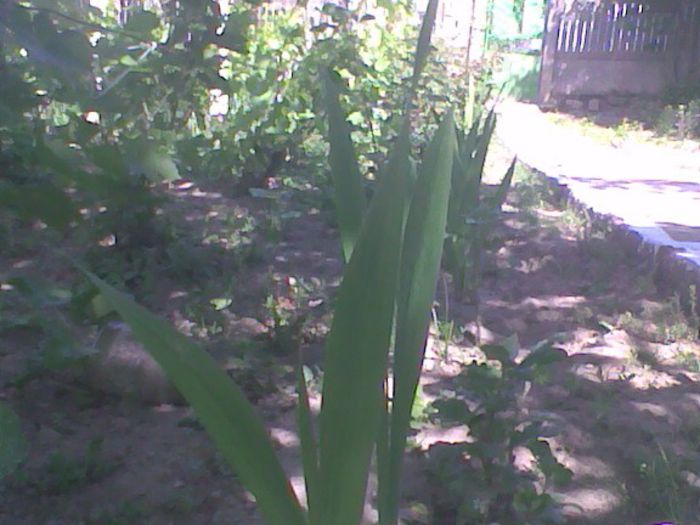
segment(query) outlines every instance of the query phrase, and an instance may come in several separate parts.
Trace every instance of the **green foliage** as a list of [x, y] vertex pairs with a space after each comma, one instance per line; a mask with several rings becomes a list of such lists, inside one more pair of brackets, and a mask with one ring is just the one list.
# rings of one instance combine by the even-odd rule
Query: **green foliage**
[[[401, 268], [403, 294], [408, 294], [412, 318], [426, 318], [425, 327], [409, 325], [407, 317], [404, 329], [413, 335], [397, 334], [397, 340], [407, 344], [399, 350], [413, 361], [423, 352], [429, 307], [420, 312], [419, 307], [433, 294], [442, 242], [421, 242], [441, 238], [446, 218], [453, 143], [453, 122], [447, 118], [429, 151], [409, 213], [405, 237], [403, 231], [405, 198], [396, 198], [397, 192], [406, 189], [406, 170], [408, 153], [405, 136], [397, 152], [396, 163], [390, 163], [369, 209], [362, 232], [348, 264], [338, 295], [333, 323], [326, 345], [323, 394], [318, 451], [306, 443], [304, 451], [306, 466], [318, 463], [318, 483], [313, 483], [315, 469], [310, 467], [310, 488], [316, 486], [311, 501], [317, 501], [318, 523], [358, 524], [361, 517], [372, 452], [383, 405], [380, 385], [385, 374], [396, 305], [397, 279]], [[131, 326], [135, 334], [167, 372], [247, 487], [252, 491], [269, 523], [306, 523], [301, 510], [288, 484], [260, 421], [238, 387], [218, 368], [210, 357], [166, 324], [96, 277], [90, 278], [107, 300]], [[416, 392], [414, 386], [413, 372], [405, 378], [407, 387]]]
[[319, 72], [332, 68], [339, 76], [334, 78], [342, 107], [348, 108], [347, 120], [352, 125], [351, 132], [361, 171], [369, 170], [376, 173], [387, 155], [403, 121], [408, 80], [412, 74], [411, 51], [415, 34], [406, 2], [385, 2], [387, 23], [378, 23], [371, 17], [365, 16], [361, 5], [349, 10], [337, 6], [332, 10], [331, 23], [323, 23], [312, 29], [314, 40], [303, 69], [311, 74], [315, 82]]
[[264, 304], [267, 314], [267, 323], [270, 329], [269, 338], [271, 349], [282, 354], [293, 354], [297, 352], [304, 337], [304, 329], [308, 316], [307, 308], [312, 300], [317, 302], [322, 295], [322, 281], [314, 278], [309, 281], [291, 276], [283, 280], [277, 276], [273, 276], [270, 290]]
[[192, 125], [194, 131], [179, 144], [178, 151], [183, 161], [195, 175], [201, 171], [217, 177], [233, 177], [240, 180], [241, 189], [245, 191], [252, 187], [265, 187], [266, 179], [280, 175], [289, 160], [298, 158], [313, 128], [313, 95], [316, 90], [311, 88], [311, 80], [303, 65], [308, 59], [306, 34], [302, 8], [296, 7], [286, 11], [264, 12], [257, 15], [256, 23], [249, 27], [244, 34], [246, 44], [244, 53], [228, 53], [221, 63], [218, 83], [209, 87], [218, 90], [210, 93], [226, 103], [216, 114], [209, 114], [207, 104]]
[[492, 195], [486, 195], [482, 181], [486, 157], [496, 124], [496, 116], [493, 110], [482, 121], [478, 117], [467, 134], [458, 131], [459, 149], [453, 168], [453, 191], [450, 197], [450, 208], [448, 214], [448, 235], [445, 243], [446, 267], [453, 277], [457, 289], [460, 293], [464, 292], [469, 282], [473, 292], [479, 287], [483, 247], [499, 220], [501, 209], [505, 201], [512, 182], [516, 164], [515, 158], [502, 180]]
[[17, 330], [32, 334], [35, 350], [25, 355], [25, 369], [19, 376], [12, 379], [17, 386], [21, 386], [46, 371], [62, 369], [77, 363], [85, 354], [75, 333], [74, 322], [81, 322], [92, 314], [90, 302], [93, 296], [87, 297], [79, 291], [57, 286], [37, 276], [24, 276], [18, 275], [7, 278], [0, 293], [0, 336]]
[[431, 309], [438, 276], [447, 217], [453, 159], [457, 147], [452, 116], [450, 113], [442, 123], [435, 138], [428, 146], [424, 162], [420, 166], [405, 226], [406, 236], [404, 240], [399, 278], [399, 292], [397, 300], [396, 329], [394, 348], [392, 404], [389, 420], [389, 451], [388, 470], [385, 481], [380, 476], [380, 498], [382, 484], [388, 492], [385, 511], [388, 515], [380, 516], [383, 524], [394, 524], [398, 517], [402, 458], [411, 418], [411, 411], [417, 391], [424, 356], [429, 320], [428, 313]]
[[366, 205], [362, 178], [353, 145], [350, 129], [340, 105], [338, 89], [330, 72], [324, 72], [323, 79], [328, 120], [330, 150], [329, 155], [334, 191], [335, 203], [344, 256], [346, 262], [350, 259], [354, 245], [360, 232]]
[[[7, 236], [15, 229], [39, 220], [64, 234], [80, 226], [75, 238], [88, 249], [87, 259], [99, 274], [118, 282], [128, 282], [144, 271], [144, 264], [158, 257], [143, 257], [143, 253], [170, 240], [156, 219], [159, 200], [153, 189], [158, 183], [180, 177], [180, 170], [172, 155], [186, 116], [208, 107], [207, 85], [216, 78], [221, 59], [218, 55], [202, 60], [202, 48], [211, 45], [225, 45], [216, 28], [229, 20], [211, 6], [184, 5], [177, 9], [174, 1], [159, 12], [135, 11], [123, 28], [112, 13], [86, 7], [83, 1], [62, 0], [47, 7], [46, 2], [3, 2], [0, 19], [0, 81], [13, 95], [0, 101], [0, 212], [9, 226]], [[114, 250], [100, 249], [112, 245]]]
[[656, 125], [656, 132], [661, 135], [670, 136], [680, 139], [686, 139], [700, 136], [700, 99], [694, 99], [685, 104], [666, 105], [657, 118]]
[[[657, 444], [656, 449], [639, 451], [633, 459], [634, 469], [631, 476], [631, 485], [628, 491], [630, 502], [638, 515], [652, 517], [656, 520], [669, 520], [676, 523], [682, 523], [693, 520], [698, 513], [698, 497], [697, 476], [692, 473], [697, 471], [698, 463], [697, 454], [680, 454]], [[645, 498], [640, 498], [641, 493]]]
[[680, 341], [694, 341], [700, 338], [700, 320], [697, 314], [697, 294], [695, 285], [689, 288], [687, 310], [683, 305], [679, 294], [675, 293], [658, 311], [654, 312], [653, 318], [658, 332], [658, 336], [661, 341], [668, 343]]
[[[396, 297], [396, 281], [399, 269], [406, 183], [406, 171], [398, 168], [407, 163], [399, 158], [397, 164], [389, 166], [368, 211], [360, 241], [356, 244], [339, 292], [333, 324], [327, 341], [324, 368], [323, 406], [320, 421], [319, 457], [321, 472], [320, 498], [322, 502], [320, 517], [321, 523], [355, 524], [360, 522], [370, 461], [382, 410], [381, 389], [391, 337]], [[408, 157], [404, 138], [397, 147], [398, 155]]]
[[[184, 7], [176, 14], [170, 6], [158, 15], [145, 11], [135, 13], [122, 29], [111, 16], [85, 8], [83, 2], [64, 0], [57, 6], [62, 12], [43, 7], [43, 2], [6, 3], [3, 30], [3, 79], [15, 85], [19, 104], [7, 99], [0, 112], [0, 135], [4, 148], [40, 174], [43, 170], [60, 176], [60, 184], [75, 183], [78, 174], [94, 182], [94, 172], [75, 151], [70, 152], [67, 147], [76, 143], [88, 159], [115, 178], [114, 171], [128, 171], [159, 179], [177, 177], [177, 170], [165, 151], [172, 142], [172, 129], [180, 116], [188, 113], [187, 105], [197, 104], [204, 84], [200, 74], [217, 70], [218, 55], [207, 61], [198, 60], [203, 46], [221, 44], [215, 28], [224, 18], [212, 8]], [[177, 33], [189, 23], [192, 39], [185, 44], [181, 39], [187, 35]], [[38, 147], [47, 151], [29, 156]], [[18, 145], [25, 145], [24, 151], [12, 146]]]
[[[446, 222], [452, 167], [456, 146], [453, 118], [448, 114], [428, 148], [414, 185], [408, 180], [411, 170], [408, 120], [384, 170], [345, 269], [326, 346], [318, 445], [313, 437], [304, 376], [299, 371], [300, 414], [303, 460], [310, 504], [310, 524], [356, 525], [361, 520], [370, 468], [370, 459], [378, 438], [376, 430], [382, 421], [380, 490], [382, 523], [394, 523], [398, 514], [398, 484], [401, 460], [427, 334], [430, 305], [435, 288]], [[132, 328], [136, 336], [164, 368], [249, 490], [253, 493], [268, 522], [281, 524], [306, 523], [307, 518], [292, 492], [259, 418], [240, 390], [210, 358], [180, 334], [95, 276], [89, 275], [92, 282]], [[388, 373], [387, 365], [394, 328], [393, 376], [396, 384], [391, 411], [381, 386]], [[426, 36], [420, 42], [418, 57], [426, 52]], [[345, 132], [331, 138], [348, 142]], [[431, 0], [431, 13], [438, 3]]]
[[495, 67], [496, 70], [494, 75], [496, 83], [504, 86], [504, 94], [510, 95], [518, 100], [532, 101], [537, 99], [539, 75], [540, 59], [539, 55], [514, 52], [508, 52], [497, 55], [497, 63]]
[[47, 461], [45, 476], [38, 484], [38, 488], [43, 492], [51, 494], [62, 494], [72, 490], [77, 490], [104, 477], [113, 471], [116, 465], [104, 461], [101, 457], [102, 438], [97, 438], [90, 441], [83, 457], [71, 458], [59, 452], [52, 453]]
[[[216, 2], [194, 3], [164, 2], [144, 10], [130, 9], [126, 23], [111, 6], [104, 11], [86, 7], [83, 0], [61, 0], [49, 7], [42, 0], [3, 3], [0, 27], [0, 82], [8, 90], [0, 105], [0, 238], [16, 247], [16, 232], [37, 219], [63, 233], [70, 232], [87, 251], [86, 262], [92, 271], [113, 283], [140, 290], [152, 267], [177, 266], [172, 226], [159, 212], [163, 203], [159, 183], [179, 177], [233, 177], [242, 192], [275, 184], [305, 186], [288, 176], [314, 181], [318, 156], [326, 152], [317, 146], [326, 127], [315, 115], [323, 105], [317, 76], [331, 65], [340, 74], [338, 96], [346, 107], [362, 173], [379, 169], [400, 129], [412, 70], [411, 41], [415, 34], [409, 2], [379, 2], [389, 21], [380, 23], [362, 8], [326, 7], [326, 22], [309, 29], [303, 4], [284, 10], [257, 10], [258, 2], [237, 2], [225, 14]], [[442, 114], [453, 99], [442, 95], [449, 92], [449, 82], [436, 91], [435, 86], [418, 87], [422, 94], [440, 92], [435, 111]], [[421, 137], [430, 126], [425, 125], [414, 137]], [[360, 223], [356, 213], [353, 225], [356, 234]], [[271, 220], [270, 234], [280, 227]]]
[[[269, 524], [356, 525], [361, 520], [373, 450], [378, 449], [380, 519], [383, 525], [396, 524], [400, 497], [401, 464], [424, 353], [429, 317], [443, 247], [455, 167], [467, 153], [459, 152], [452, 107], [467, 92], [461, 65], [430, 52], [431, 30], [439, 2], [431, 0], [419, 34], [409, 22], [410, 2], [379, 2], [389, 19], [380, 25], [358, 8], [325, 5], [323, 23], [307, 29], [301, 4], [284, 12], [256, 9], [258, 2], [235, 2], [230, 13], [222, 13], [216, 2], [162, 2], [153, 10], [132, 10], [126, 20], [110, 8], [106, 12], [85, 8], [83, 0], [61, 0], [51, 9], [41, 0], [3, 2], [0, 6], [0, 80], [12, 95], [0, 103], [0, 201], [10, 236], [15, 225], [40, 221], [92, 247], [84, 251], [93, 288], [66, 296], [58, 306], [100, 319], [115, 310], [168, 373], [241, 480], [252, 493]], [[205, 352], [110, 285], [143, 291], [154, 267], [192, 277], [176, 262], [183, 258], [172, 223], [160, 219], [163, 202], [159, 186], [182, 176], [234, 178], [239, 190], [267, 199], [281, 180], [286, 189], [307, 187], [291, 177], [317, 159], [302, 159], [306, 153], [325, 154], [318, 137], [328, 132], [333, 186], [346, 266], [326, 347], [319, 435], [316, 439], [303, 370], [298, 373], [300, 435], [309, 502], [308, 516], [297, 501], [262, 423], [243, 393]], [[290, 297], [272, 293], [267, 303], [275, 340], [286, 350], [296, 348], [304, 320], [295, 310], [302, 295]], [[77, 466], [57, 455], [51, 462], [60, 486], [79, 485], [95, 469], [90, 460]], [[268, 209], [270, 240], [278, 236], [283, 213], [275, 196]], [[226, 296], [206, 297], [207, 310], [226, 310], [232, 300]], [[232, 245], [246, 245], [245, 225], [239, 225], [227, 240]], [[323, 98], [318, 77], [332, 68]], [[418, 36], [418, 49], [412, 54], [410, 40]], [[393, 392], [381, 386], [393, 377]], [[488, 141], [478, 144], [485, 157]], [[325, 110], [328, 121], [313, 116]]]
[[[454, 517], [456, 523], [481, 524], [496, 522], [506, 525], [564, 523], [557, 504], [545, 490], [553, 484], [566, 483], [572, 474], [556, 460], [546, 439], [557, 435], [556, 421], [546, 414], [538, 414], [523, 407], [523, 402], [533, 384], [546, 380], [551, 365], [565, 359], [565, 353], [546, 344], [537, 345], [521, 362], [516, 359], [520, 349], [515, 338], [500, 345], [485, 345], [481, 347], [486, 360], [469, 365], [459, 376], [451, 396], [433, 402], [437, 420], [446, 424], [467, 424], [471, 441], [447, 447], [435, 446], [429, 452], [430, 471], [438, 486], [447, 488], [446, 492], [436, 496], [436, 523], [443, 513]], [[515, 464], [515, 459], [529, 456], [531, 463], [528, 468]]]

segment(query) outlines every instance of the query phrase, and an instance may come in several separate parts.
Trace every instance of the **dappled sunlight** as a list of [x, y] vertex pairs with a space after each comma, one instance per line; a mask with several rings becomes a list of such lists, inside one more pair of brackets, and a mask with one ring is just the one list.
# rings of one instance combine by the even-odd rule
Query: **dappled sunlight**
[[622, 507], [624, 500], [621, 494], [615, 490], [602, 488], [579, 488], [568, 491], [558, 493], [564, 506], [564, 512], [567, 517], [572, 518], [584, 517], [588, 520], [604, 519], [609, 514]]
[[584, 304], [587, 299], [583, 296], [542, 296], [540, 297], [530, 297], [523, 300], [520, 304], [527, 307], [532, 307], [536, 309], [545, 308], [557, 308], [568, 309], [575, 308], [579, 305]]
[[627, 372], [628, 382], [635, 388], [639, 390], [645, 390], [652, 389], [657, 390], [670, 388], [681, 384], [681, 381], [674, 375], [664, 372], [656, 371], [652, 372], [648, 369], [641, 369], [643, 370], [634, 369]]
[[681, 419], [672, 411], [666, 406], [657, 403], [649, 402], [630, 401], [630, 406], [641, 412], [647, 412], [653, 416], [662, 420], [666, 423], [675, 427], [681, 423]]
[[555, 452], [558, 460], [562, 462], [567, 467], [576, 473], [576, 480], [584, 480], [589, 479], [609, 481], [615, 479], [616, 473], [610, 464], [593, 455], [571, 453], [566, 447], [556, 447]]
[[472, 442], [474, 439], [469, 437], [469, 430], [466, 424], [449, 428], [433, 427], [429, 427], [419, 430], [413, 438], [416, 447], [423, 451], [427, 451], [432, 446], [438, 444], [455, 444], [459, 443]]
[[273, 441], [278, 445], [285, 448], [296, 448], [301, 444], [297, 433], [289, 430], [289, 429], [272, 426], [268, 430]]

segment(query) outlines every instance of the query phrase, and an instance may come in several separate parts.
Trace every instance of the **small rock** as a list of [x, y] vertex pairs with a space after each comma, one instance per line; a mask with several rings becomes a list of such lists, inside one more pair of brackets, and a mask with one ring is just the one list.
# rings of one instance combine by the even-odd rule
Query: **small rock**
[[112, 322], [104, 329], [97, 343], [98, 351], [86, 359], [83, 378], [84, 382], [96, 390], [121, 397], [134, 399], [147, 404], [183, 404], [183, 399], [160, 366], [134, 337], [126, 324], [119, 322]]
[[226, 312], [227, 322], [227, 336], [236, 339], [254, 339], [267, 333], [268, 329], [264, 324], [254, 318], [244, 317], [238, 317], [233, 314]]
[[694, 473], [689, 471], [683, 471], [681, 474], [689, 485], [697, 489], [700, 489], [700, 477]]

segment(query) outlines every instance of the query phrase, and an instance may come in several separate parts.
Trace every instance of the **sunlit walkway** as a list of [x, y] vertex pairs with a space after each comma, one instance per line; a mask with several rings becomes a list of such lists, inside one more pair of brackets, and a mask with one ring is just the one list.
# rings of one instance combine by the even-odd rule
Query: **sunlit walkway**
[[599, 213], [615, 216], [641, 235], [645, 241], [661, 246], [672, 246], [678, 250], [678, 255], [700, 266], [700, 152], [660, 145], [624, 142], [618, 147], [604, 145], [569, 128], [555, 125], [533, 105], [509, 102], [502, 104], [499, 125], [499, 135], [506, 144], [524, 163], [567, 185], [575, 198]]

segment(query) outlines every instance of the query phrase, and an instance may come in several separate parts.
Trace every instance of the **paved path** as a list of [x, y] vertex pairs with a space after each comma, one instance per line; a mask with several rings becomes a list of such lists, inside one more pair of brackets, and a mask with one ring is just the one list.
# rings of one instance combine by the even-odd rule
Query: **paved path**
[[526, 164], [567, 185], [575, 198], [600, 213], [617, 217], [642, 236], [644, 240], [658, 246], [672, 246], [678, 250], [678, 255], [700, 266], [700, 152], [653, 144], [625, 143], [619, 147], [606, 146], [567, 127], [554, 124], [536, 106], [512, 102], [502, 104], [498, 130], [499, 137]]

